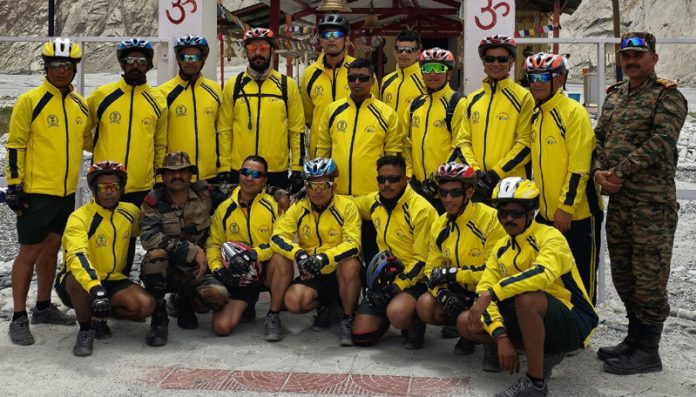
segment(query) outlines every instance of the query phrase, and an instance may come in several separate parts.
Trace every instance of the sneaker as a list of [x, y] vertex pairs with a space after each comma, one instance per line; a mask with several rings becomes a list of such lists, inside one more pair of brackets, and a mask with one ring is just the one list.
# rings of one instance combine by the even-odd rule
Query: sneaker
[[168, 327], [165, 323], [164, 325], [159, 325], [151, 326], [146, 335], [146, 344], [153, 347], [158, 347], [166, 345], [168, 341]]
[[88, 356], [92, 354], [93, 348], [93, 344], [96, 334], [95, 330], [89, 329], [90, 330], [79, 331], [78, 333], [76, 342], [73, 349], [73, 354], [76, 356]]
[[483, 371], [490, 372], [499, 372], [503, 370], [500, 368], [497, 347], [492, 346], [484, 343], [483, 348], [483, 358], [482, 367]]
[[199, 325], [198, 320], [196, 314], [192, 311], [182, 311], [180, 310], [178, 314], [177, 320], [177, 324], [180, 328], [185, 329], [196, 329]]
[[12, 343], [25, 346], [34, 344], [34, 339], [30, 331], [29, 322], [28, 317], [23, 316], [11, 322], [9, 328], [9, 333]]
[[469, 355], [474, 353], [475, 347], [476, 344], [467, 340], [466, 338], [460, 337], [454, 348], [454, 353], [460, 355]]
[[505, 390], [495, 395], [497, 397], [527, 397], [546, 396], [548, 393], [548, 382], [545, 382], [543, 388], [537, 388], [527, 376], [523, 376], [516, 382], [511, 385]]
[[331, 318], [331, 310], [330, 306], [326, 306], [322, 305], [317, 308], [314, 320], [312, 329], [315, 331], [322, 331], [326, 330], [330, 328]]
[[424, 341], [426, 328], [426, 324], [423, 322], [419, 322], [416, 326], [408, 330], [407, 331], [405, 346], [406, 350], [414, 350], [421, 349], [424, 345]]
[[264, 334], [265, 336], [265, 340], [269, 342], [279, 341], [282, 339], [280, 335], [281, 322], [279, 313], [268, 313], [265, 318], [265, 330]]
[[341, 327], [340, 346], [353, 346], [352, 335], [352, 328], [354, 317], [353, 313], [350, 316], [341, 320]]
[[557, 353], [548, 353], [544, 354], [543, 371], [545, 380], [551, 378], [553, 368], [561, 362], [566, 355], [566, 352], [559, 352]]
[[31, 323], [36, 324], [44, 323], [60, 325], [73, 325], [76, 321], [75, 317], [62, 312], [52, 302], [47, 309], [40, 311], [35, 308], [32, 310]]
[[112, 337], [112, 333], [109, 326], [108, 327], [107, 321], [103, 320], [92, 320], [91, 326], [95, 331], [96, 339], [108, 339]]
[[441, 337], [445, 339], [451, 339], [456, 338], [461, 336], [455, 326], [443, 326], [441, 329]]

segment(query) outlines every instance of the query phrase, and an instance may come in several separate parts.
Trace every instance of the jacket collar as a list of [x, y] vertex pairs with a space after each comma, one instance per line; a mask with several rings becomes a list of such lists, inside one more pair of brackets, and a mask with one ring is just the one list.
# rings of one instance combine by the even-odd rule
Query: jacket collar
[[409, 66], [405, 68], [399, 68], [397, 67], [396, 71], [399, 76], [404, 77], [410, 76], [415, 74], [420, 75], [420, 70], [421, 70], [419, 62], [415, 62], [414, 64]]
[[136, 93], [140, 93], [142, 92], [150, 89], [150, 86], [146, 83], [140, 85], [134, 86], [127, 84], [123, 76], [122, 75], [119, 81], [119, 86], [122, 91], [125, 92], [135, 91]]
[[[236, 206], [241, 206], [240, 203], [239, 196], [241, 191], [241, 187], [238, 186], [238, 187], [234, 189], [230, 196], [233, 202], [234, 202], [238, 205]], [[252, 205], [261, 200], [265, 195], [266, 191], [264, 187], [254, 198], [252, 201]]]
[[[324, 71], [328, 69], [325, 64], [325, 58], [326, 54], [323, 50], [317, 59], [315, 63], [318, 68]], [[345, 52], [344, 50], [344, 57], [340, 65], [337, 66], [336, 69], [340, 69], [342, 67], [346, 66], [351, 62], [355, 59], [354, 58], [348, 55], [346, 50]]]
[[544, 111], [548, 111], [552, 109], [558, 105], [565, 97], [565, 95], [562, 88], [559, 88], [554, 95], [545, 102], [540, 105], [540, 108]]
[[[49, 92], [56, 97], [60, 98], [63, 95], [61, 91], [48, 80], [47, 77], [44, 77], [44, 80], [42, 85], [45, 90]], [[72, 90], [74, 89], [72, 84], [71, 83], [69, 86], [69, 93], [74, 91]]]
[[439, 90], [429, 94], [429, 96], [430, 96], [435, 100], [439, 99], [441, 97], [445, 97], [448, 101], [451, 96], [453, 92], [453, 91], [448, 82], [447, 84], [446, 84]]
[[[414, 190], [411, 187], [407, 182], [406, 187], [404, 192], [398, 200], [395, 208], [400, 206], [407, 202], [411, 201], [412, 198], [414, 194], [416, 194]], [[380, 199], [381, 198], [379, 191], [375, 193], [375, 198], [377, 202], [378, 202], [380, 206], [384, 206], [384, 205]]]
[[509, 75], [503, 79], [499, 80], [496, 82], [491, 81], [487, 76], [483, 81], [483, 87], [486, 92], [490, 92], [493, 91], [493, 86], [495, 86], [497, 90], [510, 87], [514, 82], [510, 79]]
[[[371, 92], [369, 96], [361, 103], [361, 107], [363, 107], [369, 105], [375, 98], [374, 96]], [[357, 105], [353, 100], [349, 94], [346, 98], [347, 102], [352, 106], [357, 108]]]

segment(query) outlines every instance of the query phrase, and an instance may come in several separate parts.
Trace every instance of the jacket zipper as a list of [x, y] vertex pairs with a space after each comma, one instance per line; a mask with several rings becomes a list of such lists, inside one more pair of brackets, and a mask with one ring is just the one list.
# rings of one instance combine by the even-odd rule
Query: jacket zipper
[[[541, 194], [543, 202], [546, 203], [545, 194], [545, 186], [543, 174], [542, 163], [542, 146], [543, 141], [542, 136], [542, 132], [544, 116], [544, 112], [540, 109], [541, 117], [539, 128], [538, 142], [539, 152], [539, 179], [541, 183]], [[545, 205], [545, 216], [544, 216], [546, 220], [550, 220], [548, 212], [548, 207], [549, 206]]]
[[498, 82], [491, 83], [491, 89], [492, 91], [491, 96], [487, 110], [485, 126], [484, 131], [483, 149], [482, 166], [482, 170], [487, 171], [486, 162], [487, 138], [488, 128], [491, 107], [494, 97]]
[[64, 181], [64, 192], [63, 196], [67, 196], [67, 182], [69, 173], [70, 155], [69, 144], [70, 144], [68, 124], [68, 118], [66, 109], [65, 104], [65, 94], [62, 97], [62, 104], [65, 124], [66, 142], [66, 165]]
[[349, 154], [349, 164], [348, 195], [352, 195], [352, 176], [353, 166], [352, 168], [353, 158], [354, 142], [357, 129], [358, 117], [360, 108], [362, 104], [356, 106], [356, 113], [354, 122], [354, 126], [353, 133], [351, 139], [350, 149]]
[[109, 279], [111, 274], [115, 271], [116, 265], [116, 252], [115, 248], [117, 236], [118, 236], [116, 228], [114, 224], [113, 219], [115, 209], [111, 211], [110, 220], [111, 225], [114, 233], [112, 241], [112, 252], [113, 262], [112, 271], [108, 273], [105, 279], [105, 281]]
[[257, 112], [256, 129], [255, 155], [258, 155], [259, 141], [259, 136], [260, 132], [259, 128], [260, 120], [261, 107], [262, 91], [262, 87], [263, 81], [261, 81], [257, 80], [258, 90]]
[[194, 119], [195, 148], [195, 164], [197, 165], [196, 170], [196, 180], [200, 179], [199, 174], [200, 170], [198, 166], [199, 164], [199, 145], [198, 126], [197, 109], [196, 105], [195, 90], [195, 83], [189, 83], [189, 87], [191, 87], [193, 105]]
[[323, 244], [321, 237], [319, 233], [319, 224], [320, 218], [324, 211], [320, 212], [319, 212], [317, 217], [315, 219], [315, 228], [316, 233], [319, 243], [318, 247], [314, 249], [314, 254], [315, 256], [317, 252], [316, 252], [318, 248], [322, 246]]
[[430, 97], [430, 101], [426, 115], [423, 136], [421, 145], [421, 149], [422, 155], [421, 159], [423, 170], [423, 181], [428, 177], [425, 164], [425, 141], [428, 130], [429, 122], [429, 117], [432, 106], [434, 99], [431, 93]]
[[[395, 110], [398, 113], [399, 100], [400, 96], [400, 91], [406, 77], [405, 71], [404, 73], [402, 69], [402, 78], [397, 89], [397, 95], [395, 105]], [[398, 75], [398, 70], [397, 72], [397, 77]]]
[[133, 114], [133, 106], [135, 90], [135, 87], [131, 87], [131, 95], [129, 115], [128, 129], [126, 149], [125, 162], [124, 166], [128, 169], [129, 165], [128, 164], [129, 160], [130, 148], [131, 134]]

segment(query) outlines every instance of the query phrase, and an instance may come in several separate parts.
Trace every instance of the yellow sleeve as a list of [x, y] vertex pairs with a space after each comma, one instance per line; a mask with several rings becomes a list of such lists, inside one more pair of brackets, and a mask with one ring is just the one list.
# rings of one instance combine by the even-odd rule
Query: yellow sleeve
[[[384, 151], [385, 155], [394, 155], [403, 153], [404, 145], [404, 136], [402, 129], [398, 120], [398, 116], [396, 112], [392, 110], [388, 120], [388, 127], [385, 139], [385, 144]], [[385, 106], [385, 108], [392, 109]]]
[[375, 74], [373, 74], [373, 84], [372, 84], [370, 92], [373, 94], [374, 98], [380, 98], [380, 89], [379, 80], [377, 79]]
[[295, 203], [289, 207], [287, 211], [279, 217], [275, 224], [273, 234], [270, 241], [271, 249], [277, 253], [292, 261], [294, 261], [295, 254], [302, 248], [293, 241], [298, 227], [297, 221], [303, 210], [303, 207], [297, 203]]
[[[530, 145], [531, 133], [531, 119], [534, 109], [534, 101], [532, 95], [526, 91], [522, 101], [521, 111], [517, 121], [515, 142], [511, 150], [491, 169], [502, 179], [508, 175], [503, 169], [512, 169], [523, 165], [530, 161], [531, 155]], [[518, 158], [523, 157], [521, 161]]]
[[209, 235], [206, 241], [205, 248], [208, 261], [208, 266], [211, 272], [213, 272], [222, 267], [221, 254], [221, 246], [226, 240], [225, 227], [222, 223], [225, 212], [230, 204], [230, 200], [226, 200], [216, 209], [212, 218]]
[[320, 124], [316, 130], [318, 138], [316, 152], [316, 157], [330, 158], [332, 150], [332, 143], [329, 128], [329, 120], [332, 112], [335, 108], [330, 104], [325, 110], [320, 120]]
[[425, 266], [429, 255], [429, 239], [431, 232], [432, 225], [437, 218], [437, 213], [432, 206], [427, 205], [417, 214], [414, 220], [412, 259], [410, 263], [405, 263], [405, 268], [404, 273], [400, 274], [394, 282], [401, 290], [414, 286], [423, 279]]
[[402, 131], [403, 137], [403, 150], [402, 154], [405, 160], [407, 166], [406, 171], [406, 176], [411, 178], [413, 174], [413, 165], [412, 146], [410, 125], [411, 117], [411, 113], [410, 109], [403, 113], [403, 116], [400, 121], [400, 126]]
[[[476, 288], [476, 293], [480, 295], [482, 293], [498, 282], [501, 278], [500, 272], [496, 262], [497, 262], [497, 257], [495, 253], [490, 255], [486, 263], [486, 267]], [[487, 333], [492, 336], [493, 332], [499, 328], [504, 328], [503, 320], [497, 306], [496, 301], [491, 301], [491, 302], [487, 309], [482, 313], [481, 320], [482, 324]], [[501, 244], [496, 244], [493, 249], [496, 250], [505, 243], [501, 241]]]
[[[437, 243], [437, 239], [443, 228], [443, 220], [442, 216], [433, 221], [430, 231], [428, 253], [425, 268], [423, 274], [425, 277], [430, 278], [433, 269], [444, 266], [445, 261], [441, 250]], [[432, 295], [436, 296], [440, 287], [436, 286], [433, 288], [429, 288]]]
[[353, 201], [362, 220], [371, 220], [370, 207], [375, 203], [374, 196], [377, 193], [366, 194], [358, 197], [352, 197]]
[[[467, 164], [476, 170], [482, 170], [481, 166], [477, 161], [473, 150], [471, 120], [464, 114], [458, 132], [455, 136], [456, 143], [455, 144], [457, 148], [459, 148]], [[464, 108], [465, 110], [470, 106], [470, 102], [476, 95], [470, 94], [465, 101]], [[453, 125], [455, 125], [454, 120], [453, 121]]]
[[308, 84], [308, 79], [311, 72], [306, 68], [303, 74], [302, 83], [300, 88], [300, 92], [302, 100], [303, 109], [306, 125], [311, 127], [313, 116], [314, 108], [314, 104], [307, 90]]
[[230, 170], [231, 135], [229, 132], [222, 134], [220, 122], [222, 113], [223, 99], [222, 91], [216, 81], [209, 84], [214, 90], [220, 101], [219, 107], [216, 116], [216, 132], [219, 150], [218, 159], [220, 165], [218, 169], [218, 173], [225, 172], [229, 172]]
[[226, 162], [229, 166], [231, 163], [231, 146], [233, 130], [234, 112], [233, 92], [235, 83], [236, 76], [229, 79], [226, 83], [222, 92], [222, 98], [220, 110], [218, 115], [217, 126], [218, 133], [221, 138], [221, 144], [225, 143], [228, 146], [223, 149], [221, 146], [220, 156], [226, 153]]
[[360, 252], [361, 232], [361, 220], [357, 209], [351, 200], [347, 199], [343, 214], [344, 221], [342, 233], [342, 242], [336, 246], [324, 252], [328, 257], [330, 263], [321, 269], [321, 274], [330, 274], [335, 271], [338, 263], [343, 260], [353, 257], [358, 256]]
[[78, 283], [82, 286], [85, 291], [89, 292], [93, 287], [101, 285], [98, 274], [91, 262], [89, 250], [88, 233], [89, 224], [79, 216], [82, 214], [74, 211], [69, 218], [63, 235], [62, 242], [64, 253], [64, 260], [68, 269], [73, 275]]
[[294, 80], [288, 78], [288, 113], [287, 117], [290, 146], [292, 159], [291, 170], [296, 171], [301, 171], [305, 160], [304, 145], [305, 120], [303, 107], [301, 97], [298, 91], [298, 87]]
[[452, 129], [451, 134], [452, 132], [451, 150], [448, 159], [452, 159], [454, 161], [462, 162], [463, 153], [462, 152], [461, 146], [463, 142], [464, 126], [468, 121], [466, 118], [466, 99], [461, 99], [458, 103], [453, 114], [451, 122]]
[[483, 249], [483, 261], [481, 265], [473, 265], [468, 267], [467, 271], [460, 271], [457, 273], [456, 280], [458, 284], [462, 286], [467, 285], [478, 285], [482, 277], [485, 270], [487, 261], [493, 252], [494, 248], [501, 239], [505, 238], [507, 234], [502, 226], [495, 216], [489, 219], [486, 229], [486, 237]]
[[87, 103], [89, 111], [89, 121], [90, 119], [89, 128], [90, 131], [94, 130], [97, 126], [99, 120], [97, 120], [97, 115], [98, 107], [100, 103], [103, 98], [99, 89], [96, 89], [87, 99]]
[[568, 168], [565, 181], [560, 195], [558, 208], [569, 214], [574, 214], [576, 205], [585, 194], [590, 172], [592, 152], [595, 146], [595, 138], [590, 121], [589, 116], [584, 109], [575, 108], [570, 113], [568, 122], [566, 126], [566, 131], [565, 140], [569, 158], [568, 161]]
[[166, 105], [166, 99], [161, 102], [162, 110], [159, 119], [158, 118], [154, 139], [154, 168], [156, 169], [162, 166], [163, 161], [166, 153], [168, 120], [168, 109]]
[[23, 179], [25, 167], [25, 158], [27, 143], [30, 140], [32, 116], [32, 105], [29, 97], [25, 95], [21, 95], [18, 99], [12, 111], [10, 121], [8, 139], [6, 145], [7, 154], [6, 161], [6, 167], [7, 185], [12, 185], [21, 184]]
[[[269, 242], [259, 244], [252, 249], [257, 252], [258, 260], [264, 262], [270, 260], [274, 252], [271, 246]], [[272, 207], [272, 212], [275, 220], [272, 226], [273, 230], [275, 230], [275, 224], [277, 224], [278, 214], [278, 210], [277, 203], [272, 196], [269, 196], [268, 199], [263, 199], [270, 203]]]

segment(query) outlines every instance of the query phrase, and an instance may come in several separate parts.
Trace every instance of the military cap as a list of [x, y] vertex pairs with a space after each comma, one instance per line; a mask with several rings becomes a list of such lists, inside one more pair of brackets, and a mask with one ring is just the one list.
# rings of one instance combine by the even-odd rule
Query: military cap
[[174, 171], [178, 170], [187, 169], [193, 173], [197, 173], [197, 166], [192, 164], [191, 163], [189, 155], [185, 152], [182, 151], [172, 152], [166, 154], [162, 166], [156, 170], [158, 175], [166, 170], [170, 170]]
[[[656, 44], [655, 37], [653, 34], [645, 32], [629, 32], [622, 35], [621, 40], [620, 48], [619, 52], [627, 50], [640, 51], [649, 51], [654, 53]], [[638, 40], [631, 40], [636, 39]]]

